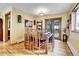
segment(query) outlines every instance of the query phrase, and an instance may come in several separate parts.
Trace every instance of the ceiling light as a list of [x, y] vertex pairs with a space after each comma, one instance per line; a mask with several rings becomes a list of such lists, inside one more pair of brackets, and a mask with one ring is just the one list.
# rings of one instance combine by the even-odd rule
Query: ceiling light
[[43, 13], [38, 14], [41, 16], [42, 16], [45, 14]]
[[48, 9], [44, 7], [39, 8], [41, 7], [37, 8], [35, 11], [35, 13], [39, 16], [40, 15], [41, 16], [45, 15], [46, 13], [47, 15]]

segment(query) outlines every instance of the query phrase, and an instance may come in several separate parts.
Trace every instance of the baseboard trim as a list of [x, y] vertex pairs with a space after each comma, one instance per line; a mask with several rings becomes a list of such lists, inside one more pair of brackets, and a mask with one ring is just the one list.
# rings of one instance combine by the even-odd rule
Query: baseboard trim
[[70, 49], [74, 56], [79, 56], [77, 52], [76, 51], [76, 50], [72, 45], [70, 42], [67, 42], [68, 45]]
[[23, 42], [25, 41], [23, 41], [19, 42], [17, 44], [17, 42], [10, 45], [15, 45]]

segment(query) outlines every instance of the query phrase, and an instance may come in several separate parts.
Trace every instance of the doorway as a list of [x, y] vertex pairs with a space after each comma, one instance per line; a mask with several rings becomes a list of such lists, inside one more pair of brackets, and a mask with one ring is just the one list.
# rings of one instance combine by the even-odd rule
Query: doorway
[[45, 19], [45, 28], [47, 32], [49, 32], [53, 33], [54, 38], [57, 39], [61, 40], [61, 18], [54, 18], [50, 19]]
[[11, 12], [10, 12], [6, 14], [5, 15], [5, 42], [10, 43], [10, 30], [11, 26], [10, 28], [11, 24]]
[[0, 19], [0, 41], [3, 41], [3, 22], [1, 18]]

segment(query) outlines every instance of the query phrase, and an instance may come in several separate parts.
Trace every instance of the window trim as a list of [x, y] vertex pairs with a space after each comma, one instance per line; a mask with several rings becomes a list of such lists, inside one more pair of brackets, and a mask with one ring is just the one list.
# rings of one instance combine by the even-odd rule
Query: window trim
[[[74, 17], [75, 15], [74, 26], [73, 24], [74, 28], [74, 29], [70, 31], [74, 32], [79, 33], [79, 30], [76, 29], [76, 20], [77, 22], [76, 18], [76, 16], [77, 18], [76, 13], [79, 8], [79, 4], [78, 2], [72, 11], [72, 13], [75, 13]], [[72, 29], [72, 28], [71, 27], [71, 29]]]

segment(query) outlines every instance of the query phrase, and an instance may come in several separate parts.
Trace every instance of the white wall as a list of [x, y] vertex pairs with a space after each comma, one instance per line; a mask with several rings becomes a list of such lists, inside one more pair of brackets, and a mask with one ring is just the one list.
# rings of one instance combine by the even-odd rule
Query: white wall
[[[13, 40], [14, 42], [13, 43], [24, 41], [24, 35], [25, 31], [24, 22], [25, 18], [26, 20], [30, 20], [33, 21], [35, 18], [33, 16], [29, 15], [26, 13], [13, 7], [12, 10], [12, 24], [13, 22], [12, 27], [13, 28], [12, 31], [13, 36], [12, 34]], [[22, 17], [22, 23], [18, 23], [17, 20], [17, 15], [21, 15]]]
[[[5, 14], [6, 14], [12, 11], [12, 7], [8, 7], [7, 9], [3, 10], [3, 16], [2, 14], [3, 22], [3, 43], [4, 41], [3, 46], [5, 43]], [[12, 19], [12, 12], [11, 14], [11, 21]], [[11, 40], [10, 43], [12, 41], [12, 37], [11, 36]], [[12, 25], [11, 24], [11, 26], [12, 26]], [[12, 33], [12, 30], [11, 31]], [[12, 35], [12, 34], [11, 33], [11, 35]]]
[[[72, 33], [71, 26], [70, 24], [70, 35], [67, 43], [68, 43], [69, 46], [74, 55], [79, 55], [79, 33], [78, 33], [74, 31]], [[68, 15], [70, 15], [71, 14], [73, 9], [76, 5], [77, 4], [73, 4], [69, 11], [68, 10]], [[72, 20], [72, 19], [71, 18], [71, 20]], [[75, 19], [74, 18], [74, 20], [75, 20]]]

